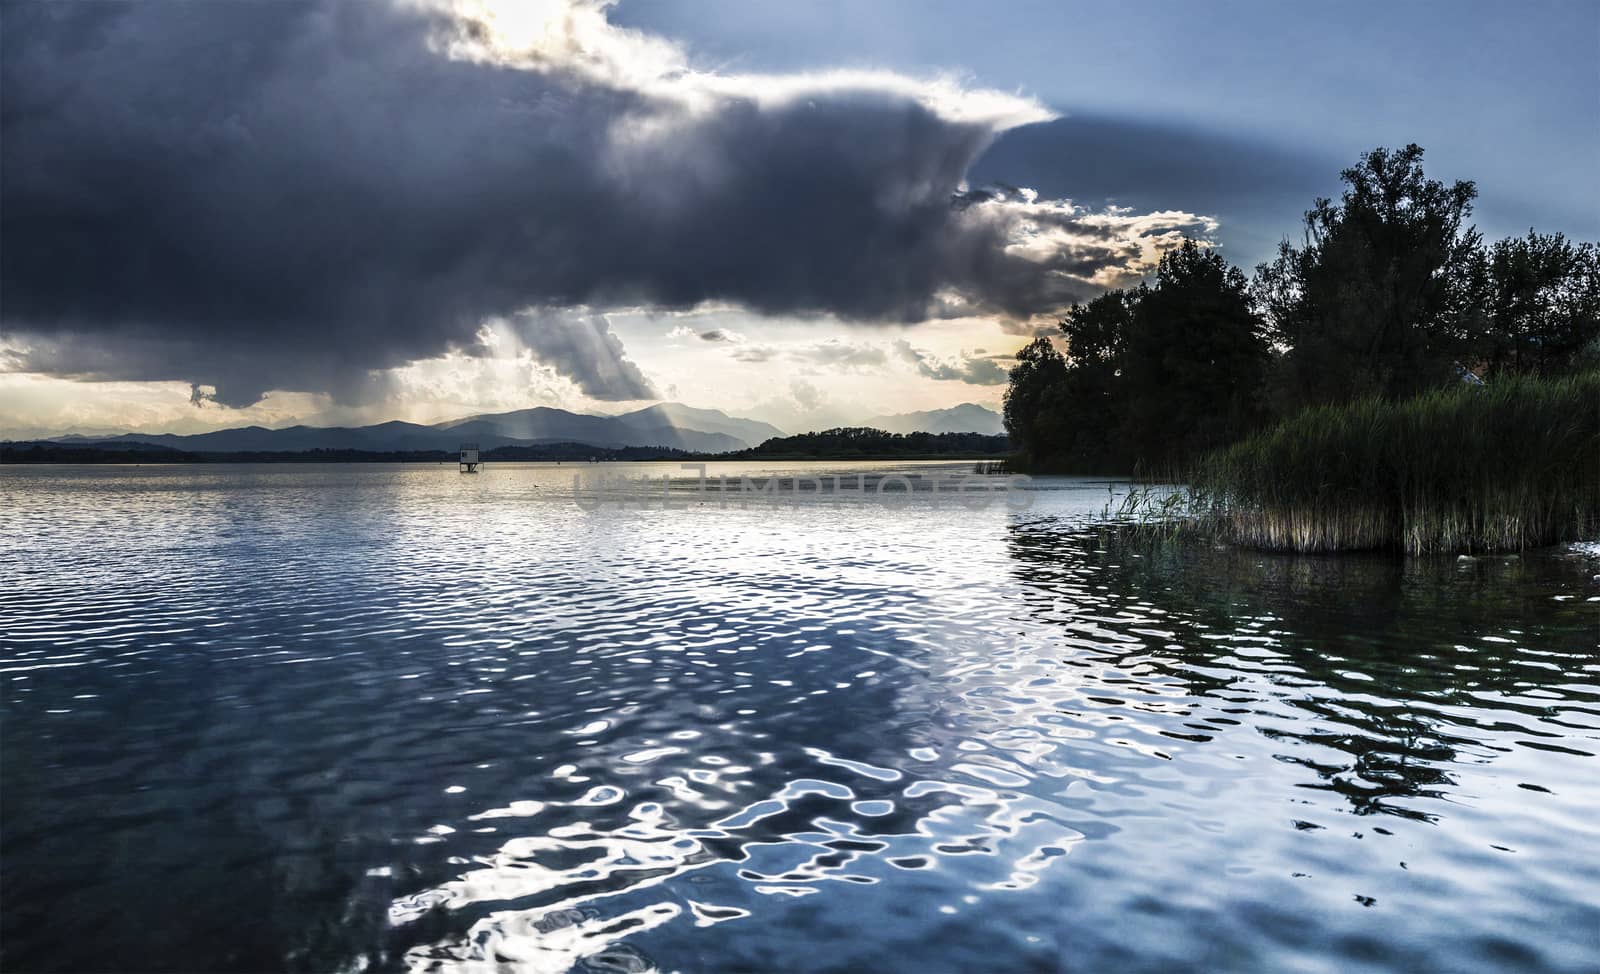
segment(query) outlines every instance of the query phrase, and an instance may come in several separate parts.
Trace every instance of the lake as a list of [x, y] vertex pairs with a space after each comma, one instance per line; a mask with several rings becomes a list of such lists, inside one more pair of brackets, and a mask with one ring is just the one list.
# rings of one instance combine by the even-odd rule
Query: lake
[[[1133, 546], [1089, 529], [1116, 484], [1040, 477], [1018, 503], [961, 504], [927, 494], [891, 506], [872, 484], [969, 470], [971, 465], [791, 464], [789, 475], [846, 477], [842, 494], [789, 505], [762, 495], [742, 508], [679, 481], [656, 509], [579, 506], [571, 466], [495, 464], [470, 477], [447, 465], [277, 465], [0, 468], [0, 849], [4, 905], [0, 966], [7, 970], [822, 971], [1596, 971], [1600, 966], [1600, 552], [1591, 545], [1472, 560], [1271, 556], [1204, 545]], [[676, 474], [677, 464], [579, 465], [582, 476]]]

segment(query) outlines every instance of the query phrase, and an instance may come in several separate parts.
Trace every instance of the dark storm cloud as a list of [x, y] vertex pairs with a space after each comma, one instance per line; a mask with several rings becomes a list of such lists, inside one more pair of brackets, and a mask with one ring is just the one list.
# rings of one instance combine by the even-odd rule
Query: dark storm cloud
[[657, 393], [637, 366], [625, 356], [622, 344], [602, 315], [582, 311], [545, 309], [516, 315], [512, 320], [515, 331], [538, 359], [574, 381], [585, 394], [599, 400], [630, 400], [656, 398]]
[[[714, 299], [768, 314], [829, 313], [845, 319], [917, 321], [950, 306], [1023, 318], [1091, 294], [1107, 275], [1138, 273], [1151, 240], [1207, 225], [1186, 214], [1121, 219], [1004, 193], [951, 203], [971, 164], [1018, 112], [951, 111], [891, 78], [814, 84], [788, 96], [770, 78], [719, 78], [699, 89], [630, 72], [634, 63], [585, 48], [542, 50], [519, 65], [446, 56], [443, 45], [482, 37], [474, 25], [414, 6], [267, 2], [234, 4], [4, 5], [0, 33], [0, 321], [26, 369], [63, 375], [192, 381], [226, 405], [247, 405], [272, 388], [326, 391], [350, 402], [372, 393], [375, 371], [456, 349], [473, 351], [482, 322], [530, 308], [690, 307]], [[515, 329], [534, 352], [601, 399], [652, 394], [601, 315], [540, 312], [522, 316]]]

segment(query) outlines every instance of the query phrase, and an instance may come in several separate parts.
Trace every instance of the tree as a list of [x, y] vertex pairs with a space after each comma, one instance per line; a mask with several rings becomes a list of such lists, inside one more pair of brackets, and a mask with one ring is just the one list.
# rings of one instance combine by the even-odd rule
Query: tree
[[1072, 308], [1060, 324], [1068, 350], [1063, 358], [1047, 340], [1040, 339], [1020, 352], [1005, 405], [1008, 428], [1027, 462], [1038, 468], [1104, 472], [1171, 467], [1249, 431], [1263, 418], [1260, 390], [1270, 356], [1259, 317], [1254, 313], [1247, 278], [1218, 255], [1190, 239], [1161, 259], [1153, 284], [1108, 292]]
[[1039, 337], [1016, 354], [1017, 363], [1009, 372], [1010, 383], [1004, 397], [1003, 418], [1006, 430], [1024, 463], [1030, 465], [1046, 464], [1059, 453], [1071, 421], [1059, 402], [1067, 371], [1066, 361], [1048, 338]]
[[1471, 313], [1463, 283], [1480, 241], [1477, 231], [1466, 224], [1477, 189], [1469, 180], [1449, 185], [1425, 178], [1422, 165], [1423, 150], [1413, 143], [1400, 150], [1374, 149], [1340, 175], [1347, 188], [1338, 204], [1320, 198], [1305, 216], [1305, 242], [1299, 249], [1284, 241], [1276, 259], [1257, 268], [1256, 295], [1269, 322], [1273, 340], [1288, 348], [1277, 392], [1282, 406], [1331, 401], [1369, 394], [1401, 396], [1447, 381], [1464, 349], [1464, 322]]
[[1126, 469], [1130, 456], [1118, 432], [1121, 425], [1123, 355], [1145, 287], [1130, 290], [1111, 290], [1084, 304], [1074, 305], [1060, 324], [1067, 343], [1068, 365], [1066, 380], [1057, 398], [1058, 407], [1074, 419], [1070, 430], [1061, 445], [1061, 464], [1072, 469], [1104, 471]]
[[1144, 287], [1138, 289], [1109, 291], [1082, 305], [1074, 305], [1059, 326], [1067, 339], [1069, 356], [1075, 367], [1114, 366], [1123, 352]]
[[1477, 271], [1484, 312], [1478, 357], [1490, 372], [1532, 373], [1545, 376], [1571, 371], [1589, 361], [1585, 353], [1600, 339], [1600, 253], [1593, 243], [1572, 244], [1561, 234], [1539, 234], [1530, 230], [1526, 237], [1499, 240], [1481, 259]]
[[1248, 433], [1265, 418], [1262, 389], [1270, 357], [1262, 322], [1255, 312], [1247, 278], [1218, 254], [1187, 239], [1162, 257], [1152, 286], [1141, 289], [1121, 354], [1120, 392], [1121, 436], [1136, 463], [1154, 467], [1176, 465]]

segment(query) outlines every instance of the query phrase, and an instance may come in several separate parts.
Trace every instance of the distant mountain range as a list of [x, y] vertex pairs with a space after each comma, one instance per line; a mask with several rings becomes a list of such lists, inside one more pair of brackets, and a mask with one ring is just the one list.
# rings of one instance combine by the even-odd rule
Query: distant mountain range
[[502, 446], [532, 446], [547, 443], [576, 442], [604, 448], [657, 447], [712, 453], [742, 450], [784, 433], [769, 424], [728, 416], [722, 412], [668, 403], [616, 416], [587, 415], [546, 407], [482, 415], [430, 425], [396, 421], [361, 427], [320, 427], [298, 426], [276, 429], [255, 426], [188, 435], [130, 433], [112, 436], [75, 435], [50, 438], [59, 443], [149, 444], [194, 452], [253, 452], [346, 449], [380, 452], [456, 449], [462, 442], [477, 442], [484, 452]]
[[[764, 422], [730, 416], [720, 411], [666, 403], [615, 416], [581, 414], [546, 406], [495, 414], [485, 414], [429, 425], [396, 421], [361, 427], [325, 427], [295, 426], [279, 429], [254, 426], [196, 434], [63, 435], [46, 439], [63, 444], [151, 445], [195, 453], [286, 452], [317, 450], [355, 450], [375, 452], [454, 450], [464, 442], [477, 442], [483, 452], [504, 446], [521, 447], [555, 443], [580, 443], [607, 449], [634, 447], [667, 448], [703, 453], [720, 453], [748, 449], [785, 433]], [[971, 432], [994, 434], [1002, 431], [999, 414], [974, 404], [965, 404], [948, 409], [878, 417], [861, 424], [891, 432]]]
[[862, 425], [900, 434], [919, 432], [938, 433], [978, 433], [988, 435], [998, 435], [1004, 433], [1003, 417], [995, 411], [973, 403], [965, 403], [950, 408], [873, 417]]
[[579, 442], [601, 447], [663, 447], [701, 452], [725, 452], [753, 446], [784, 433], [770, 424], [730, 416], [717, 410], [698, 409], [674, 403], [664, 403], [616, 416], [595, 416], [542, 406], [500, 414], [480, 415], [431, 427], [455, 437], [457, 441], [476, 440], [484, 451], [500, 445], [523, 445], [557, 441]]

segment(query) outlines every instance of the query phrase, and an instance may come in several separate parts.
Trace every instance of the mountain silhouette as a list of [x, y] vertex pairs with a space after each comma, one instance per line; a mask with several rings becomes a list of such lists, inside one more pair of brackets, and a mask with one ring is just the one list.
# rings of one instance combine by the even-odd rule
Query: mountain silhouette
[[940, 433], [979, 433], [987, 435], [998, 435], [1005, 432], [1001, 414], [973, 403], [964, 403], [949, 408], [874, 417], [861, 424], [867, 427], [902, 434], [917, 432]]
[[709, 453], [729, 452], [754, 446], [784, 432], [765, 423], [729, 416], [719, 411], [666, 403], [615, 416], [588, 415], [550, 407], [539, 407], [503, 413], [476, 415], [431, 425], [394, 421], [362, 427], [315, 427], [300, 425], [279, 429], [253, 426], [195, 434], [130, 433], [107, 436], [72, 435], [49, 438], [60, 443], [148, 444], [193, 452], [300, 451], [320, 449], [350, 449], [376, 452], [456, 449], [463, 441], [476, 441], [485, 452], [500, 446], [527, 446], [556, 442], [576, 442], [604, 448], [661, 447]]

